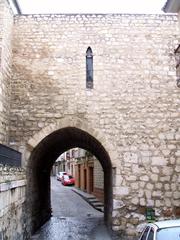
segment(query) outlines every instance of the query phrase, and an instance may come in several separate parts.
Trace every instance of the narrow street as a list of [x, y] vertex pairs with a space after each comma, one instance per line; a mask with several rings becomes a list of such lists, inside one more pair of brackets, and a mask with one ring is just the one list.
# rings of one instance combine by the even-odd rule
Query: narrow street
[[72, 191], [72, 187], [70, 186], [63, 186], [60, 181], [57, 181], [55, 177], [51, 177], [51, 197], [52, 215], [55, 217], [76, 217], [80, 218], [85, 217], [90, 217], [88, 216], [94, 217], [103, 218], [103, 213], [100, 212], [96, 210], [92, 207], [77, 194]]
[[52, 213], [52, 218], [44, 225], [41, 228], [31, 239], [34, 240], [80, 240], [105, 240], [118, 239], [110, 235], [105, 226], [103, 220], [103, 213], [96, 210], [85, 201], [77, 194], [72, 191], [72, 187], [64, 187], [61, 182], [57, 181], [55, 177], [51, 177], [51, 191]]

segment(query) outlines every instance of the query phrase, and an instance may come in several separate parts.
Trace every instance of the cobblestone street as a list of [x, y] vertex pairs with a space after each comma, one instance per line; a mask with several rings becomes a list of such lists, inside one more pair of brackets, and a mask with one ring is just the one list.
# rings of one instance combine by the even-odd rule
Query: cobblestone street
[[114, 236], [112, 237], [105, 227], [103, 220], [103, 213], [96, 210], [86, 202], [78, 195], [72, 191], [72, 187], [65, 187], [58, 181], [54, 178], [51, 178], [51, 191], [52, 207], [53, 215], [51, 219], [44, 225], [41, 228], [31, 239], [34, 240], [68, 240], [72, 239], [73, 240], [104, 240], [119, 239]]

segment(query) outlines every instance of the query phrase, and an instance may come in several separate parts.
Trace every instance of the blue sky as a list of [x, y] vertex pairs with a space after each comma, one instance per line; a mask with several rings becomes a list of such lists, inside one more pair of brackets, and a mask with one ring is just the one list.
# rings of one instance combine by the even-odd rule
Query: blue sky
[[90, 1], [84, 0], [30, 0], [32, 1], [24, 0], [18, 0], [20, 6], [23, 13], [163, 13], [161, 10], [167, 0], [103, 0], [105, 1], [99, 0], [88, 0]]

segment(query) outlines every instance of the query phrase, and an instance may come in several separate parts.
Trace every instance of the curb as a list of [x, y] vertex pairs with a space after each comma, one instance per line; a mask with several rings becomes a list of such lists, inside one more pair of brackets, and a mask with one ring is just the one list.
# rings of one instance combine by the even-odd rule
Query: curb
[[102, 212], [104, 212], [104, 207], [103, 203], [98, 200], [95, 196], [84, 192], [78, 189], [72, 188], [72, 191], [79, 195], [80, 196], [94, 208], [99, 211]]

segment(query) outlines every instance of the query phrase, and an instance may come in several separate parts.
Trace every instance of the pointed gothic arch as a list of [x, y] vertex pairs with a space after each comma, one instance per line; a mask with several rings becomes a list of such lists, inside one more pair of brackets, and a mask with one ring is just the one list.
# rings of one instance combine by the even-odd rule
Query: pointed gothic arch
[[105, 137], [96, 130], [91, 129], [89, 126], [80, 119], [73, 119], [67, 118], [56, 122], [43, 129], [32, 138], [29, 140], [28, 144], [31, 148], [31, 155], [28, 164], [28, 195], [29, 205], [33, 215], [31, 216], [33, 224], [33, 233], [38, 228], [46, 221], [50, 218], [51, 214], [50, 187], [50, 173], [53, 164], [59, 155], [69, 149], [75, 147], [79, 147], [89, 151], [99, 160], [103, 168], [104, 174], [104, 198], [105, 206], [104, 219], [107, 224], [111, 225], [112, 211], [112, 168], [111, 155], [115, 158], [113, 146], [109, 144]]

